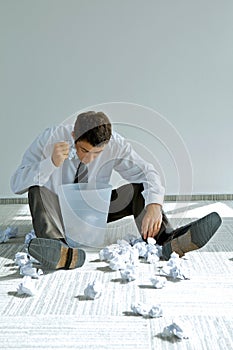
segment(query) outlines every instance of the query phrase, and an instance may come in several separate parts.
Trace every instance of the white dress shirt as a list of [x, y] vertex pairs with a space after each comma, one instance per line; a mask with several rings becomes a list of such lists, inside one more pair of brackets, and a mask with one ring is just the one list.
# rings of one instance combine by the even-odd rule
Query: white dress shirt
[[[73, 130], [73, 125], [62, 125], [56, 127], [48, 128], [40, 135], [39, 135], [26, 151], [20, 165], [12, 176], [11, 181], [11, 187], [13, 192], [17, 194], [25, 193], [30, 187], [35, 185], [44, 186], [56, 193], [59, 185], [64, 184], [73, 183], [76, 171], [80, 161], [76, 154], [72, 159], [66, 159], [61, 167], [56, 167], [51, 160], [54, 144], [63, 141], [67, 141], [70, 145], [74, 143], [71, 134]], [[92, 162], [88, 164], [88, 182], [99, 182], [108, 184], [113, 170], [117, 171], [122, 177], [131, 183], [143, 183], [144, 189], [142, 193], [145, 200], [145, 205], [153, 203], [163, 204], [164, 192], [164, 188], [161, 183], [159, 175], [152, 165], [144, 160], [135, 152], [130, 144], [121, 136], [114, 131], [110, 140], [101, 153]]]

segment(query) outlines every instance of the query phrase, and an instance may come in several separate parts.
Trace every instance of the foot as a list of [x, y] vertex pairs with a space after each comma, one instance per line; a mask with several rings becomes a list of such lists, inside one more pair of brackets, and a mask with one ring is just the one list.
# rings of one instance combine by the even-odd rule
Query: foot
[[213, 212], [204, 217], [174, 231], [171, 241], [165, 244], [164, 245], [162, 251], [164, 258], [168, 260], [170, 258], [170, 254], [174, 251], [181, 257], [186, 253], [190, 251], [198, 249], [204, 246], [211, 238], [220, 226], [222, 221], [219, 215], [215, 212]]
[[62, 269], [72, 269], [80, 267], [84, 264], [85, 260], [85, 253], [83, 250], [75, 248], [71, 248], [66, 244], [59, 240], [48, 239], [40, 238], [34, 238], [30, 243], [28, 248], [29, 254], [37, 260], [46, 267], [53, 270], [64, 268]]

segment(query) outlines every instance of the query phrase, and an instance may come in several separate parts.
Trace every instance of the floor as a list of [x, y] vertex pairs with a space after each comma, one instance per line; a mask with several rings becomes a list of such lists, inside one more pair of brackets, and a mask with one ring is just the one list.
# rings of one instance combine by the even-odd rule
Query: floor
[[[182, 264], [189, 270], [190, 280], [175, 281], [169, 280], [166, 287], [160, 290], [152, 287], [148, 278], [157, 271], [158, 266], [141, 261], [139, 268], [139, 276], [137, 280], [129, 283], [122, 283], [119, 272], [110, 270], [107, 263], [99, 260], [99, 250], [87, 248], [87, 260], [82, 268], [69, 271], [62, 270], [54, 272], [46, 271], [36, 282], [37, 295], [30, 297], [17, 295], [17, 287], [22, 278], [13, 262], [15, 253], [24, 249], [24, 236], [32, 229], [30, 214], [27, 205], [0, 205], [0, 229], [4, 229], [8, 226], [18, 226], [20, 235], [0, 245], [0, 343], [2, 349], [106, 349], [110, 350], [121, 349], [169, 349], [224, 350], [233, 349], [233, 201], [201, 201], [199, 202], [170, 202], [165, 204], [164, 209], [174, 227], [180, 226], [216, 210], [223, 219], [223, 224], [208, 244], [200, 250], [188, 253], [182, 260]], [[152, 304], [161, 304], [163, 311], [163, 318], [148, 318], [134, 315], [131, 311], [131, 304], [137, 301]], [[108, 231], [110, 244], [113, 239], [122, 238], [126, 235], [136, 232], [132, 218], [109, 224]], [[175, 338], [165, 340], [161, 335], [163, 328], [174, 321], [189, 329], [189, 338], [179, 341]], [[88, 301], [84, 296], [84, 287], [95, 278], [105, 286], [100, 298]]]

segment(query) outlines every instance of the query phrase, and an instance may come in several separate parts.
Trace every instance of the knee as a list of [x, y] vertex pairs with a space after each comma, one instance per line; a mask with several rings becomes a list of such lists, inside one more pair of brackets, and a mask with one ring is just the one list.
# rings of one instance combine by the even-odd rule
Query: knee
[[28, 197], [29, 199], [33, 197], [31, 196], [33, 196], [39, 192], [39, 187], [41, 186], [36, 185], [34, 186], [29, 187], [28, 193]]
[[30, 188], [29, 186], [28, 195], [28, 203], [30, 208], [32, 208], [35, 204], [37, 197], [38, 199], [39, 191], [39, 186], [31, 186]]
[[143, 184], [141, 183], [132, 183], [134, 190], [134, 192], [140, 193], [143, 192], [144, 188]]
[[126, 193], [133, 193], [137, 195], [141, 193], [142, 191], [143, 193], [144, 187], [142, 183], [129, 183], [127, 184], [126, 184], [119, 188], [121, 190], [125, 192]]
[[40, 187], [39, 185], [35, 185], [30, 187], [29, 188], [28, 192], [30, 193], [31, 192], [38, 191]]

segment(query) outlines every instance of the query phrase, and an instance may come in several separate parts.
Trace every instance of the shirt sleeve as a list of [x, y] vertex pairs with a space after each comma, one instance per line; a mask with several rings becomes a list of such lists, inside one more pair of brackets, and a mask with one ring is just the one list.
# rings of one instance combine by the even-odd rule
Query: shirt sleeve
[[51, 175], [57, 168], [53, 163], [51, 158], [53, 147], [52, 133], [52, 129], [46, 129], [41, 135], [37, 137], [24, 154], [20, 165], [12, 176], [10, 182], [12, 191], [16, 194], [22, 194], [28, 191], [29, 187], [36, 185], [43, 186], [49, 179]]
[[143, 183], [144, 189], [142, 193], [145, 200], [145, 206], [152, 203], [163, 205], [164, 196], [165, 190], [162, 185], [161, 180], [159, 174], [155, 169], [153, 165], [147, 162], [140, 157], [134, 150], [130, 144], [122, 136], [117, 139], [117, 147], [118, 151], [115, 153], [118, 153], [117, 158], [115, 161], [114, 170], [118, 172], [123, 178], [132, 183]]

